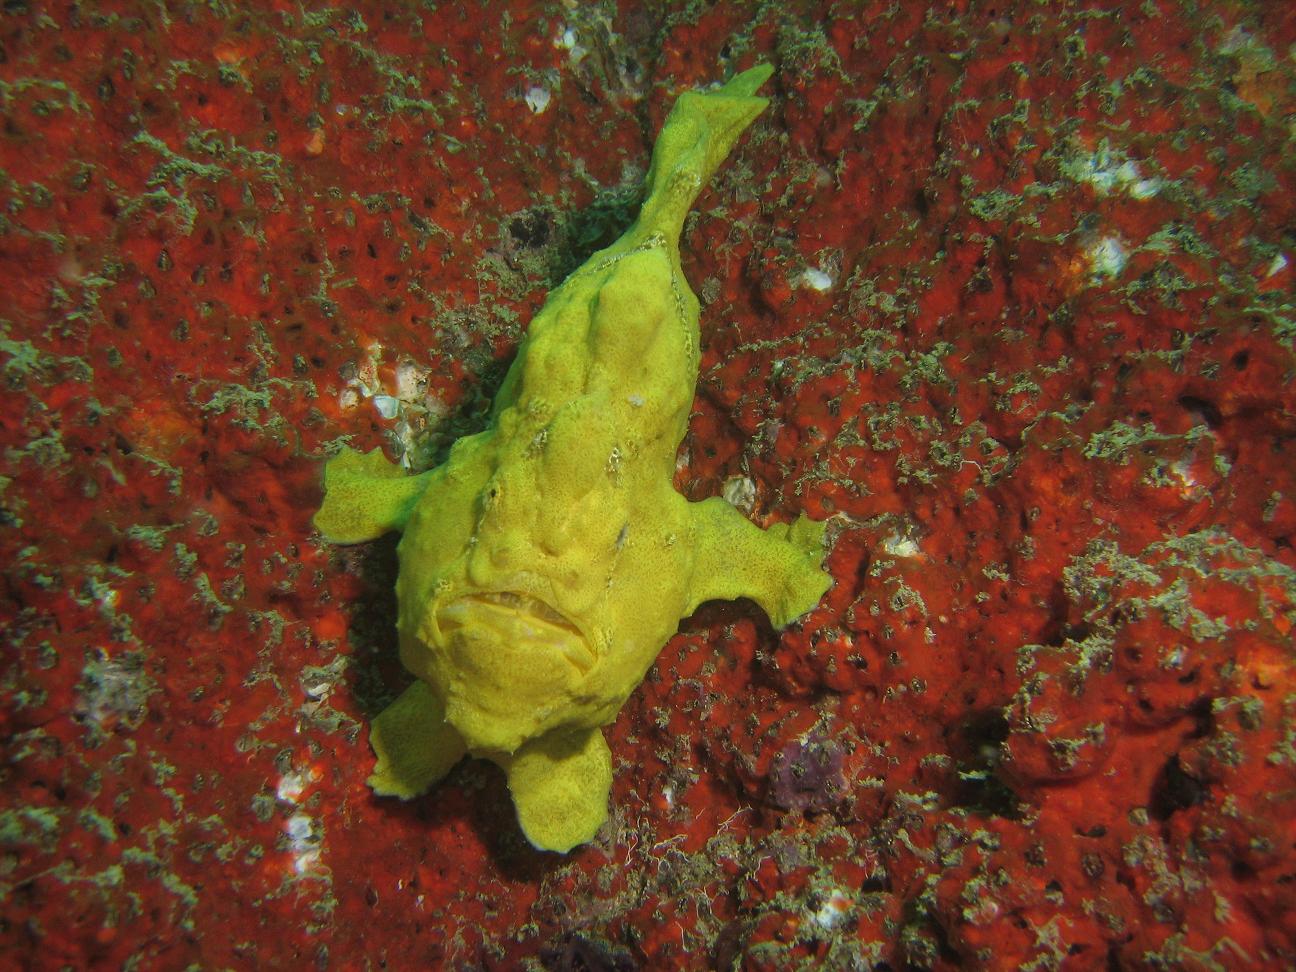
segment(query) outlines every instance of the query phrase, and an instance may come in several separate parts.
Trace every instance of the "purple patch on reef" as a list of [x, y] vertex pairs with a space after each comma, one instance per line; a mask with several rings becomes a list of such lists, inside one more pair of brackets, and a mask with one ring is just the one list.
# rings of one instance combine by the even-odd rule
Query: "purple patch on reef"
[[768, 794], [773, 803], [784, 809], [806, 812], [823, 812], [833, 808], [842, 801], [847, 791], [846, 782], [843, 771], [844, 751], [838, 743], [815, 730], [806, 736], [787, 744], [774, 758], [768, 777]]

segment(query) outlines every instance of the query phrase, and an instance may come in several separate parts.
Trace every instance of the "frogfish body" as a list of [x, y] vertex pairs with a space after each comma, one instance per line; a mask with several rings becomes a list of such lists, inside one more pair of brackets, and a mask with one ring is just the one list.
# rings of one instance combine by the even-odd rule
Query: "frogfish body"
[[369, 783], [378, 794], [409, 798], [424, 792], [466, 754], [491, 759], [505, 770], [523, 832], [536, 847], [564, 852], [591, 839], [606, 817], [612, 774], [610, 753], [602, 734], [683, 618], [708, 599], [753, 598], [780, 628], [814, 607], [831, 582], [821, 568], [823, 526], [805, 519], [761, 531], [720, 497], [690, 504], [672, 486], [677, 450], [686, 430], [698, 372], [699, 306], [683, 275], [678, 247], [684, 219], [703, 185], [767, 102], [754, 94], [772, 70], [760, 65], [711, 92], [682, 94], [657, 137], [641, 215], [619, 240], [590, 258], [552, 292], [532, 323], [495, 401], [488, 429], [455, 443], [445, 464], [415, 477], [404, 474], [377, 450], [363, 455], [346, 449], [325, 467], [325, 498], [314, 524], [331, 541], [351, 544], [399, 529], [398, 624], [401, 660], [417, 680], [373, 722], [371, 740], [378, 761]]

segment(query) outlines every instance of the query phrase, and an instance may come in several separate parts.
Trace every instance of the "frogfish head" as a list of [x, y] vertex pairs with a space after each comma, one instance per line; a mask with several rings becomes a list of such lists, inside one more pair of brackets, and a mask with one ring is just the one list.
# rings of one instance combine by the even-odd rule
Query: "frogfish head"
[[429, 683], [445, 702], [447, 719], [459, 730], [470, 750], [481, 754], [514, 752], [525, 742], [558, 727], [600, 723], [587, 712], [590, 695], [585, 685], [600, 661], [598, 649], [579, 624], [536, 595], [518, 591], [460, 590], [432, 599], [411, 639], [403, 637], [401, 654], [408, 668]]

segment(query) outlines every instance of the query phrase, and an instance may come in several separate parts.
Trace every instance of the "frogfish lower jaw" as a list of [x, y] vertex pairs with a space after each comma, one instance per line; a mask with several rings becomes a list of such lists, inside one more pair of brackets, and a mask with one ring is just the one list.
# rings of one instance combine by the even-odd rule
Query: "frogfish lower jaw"
[[493, 757], [511, 755], [528, 740], [555, 729], [581, 724], [565, 716], [572, 700], [597, 695], [599, 653], [579, 625], [541, 598], [516, 591], [486, 591], [455, 592], [430, 604], [415, 637], [404, 645], [403, 656], [411, 670], [424, 671], [440, 686], [447, 720], [462, 736], [470, 753]]
[[[576, 624], [542, 600], [523, 593], [507, 591], [486, 591], [464, 595], [438, 606], [435, 612], [435, 621], [442, 643], [448, 645], [466, 645], [470, 638], [476, 652], [482, 644], [495, 643], [531, 657], [544, 656], [565, 662], [577, 675], [585, 676], [598, 659], [592, 645]], [[452, 654], [457, 656], [465, 653], [451, 649]]]

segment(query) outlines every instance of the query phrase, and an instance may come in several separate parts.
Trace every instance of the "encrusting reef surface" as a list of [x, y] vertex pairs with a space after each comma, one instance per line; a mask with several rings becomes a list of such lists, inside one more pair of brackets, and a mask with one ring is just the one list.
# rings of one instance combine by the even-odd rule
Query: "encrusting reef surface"
[[[0, 30], [0, 950], [28, 969], [212, 968], [683, 969], [1215, 969], [1296, 965], [1296, 553], [1294, 7], [1272, 2], [842, 3], [549, 2], [412, 5], [33, 3], [6, 2]], [[657, 134], [677, 99], [762, 64], [768, 101], [683, 220], [678, 271], [698, 300], [697, 384], [681, 385], [683, 438], [659, 479], [687, 502], [728, 502], [754, 529], [822, 522], [830, 589], [803, 618], [779, 630], [755, 601], [711, 600], [686, 617], [604, 732], [611, 761], [607, 819], [566, 855], [536, 850], [518, 824], [505, 773], [487, 759], [460, 760], [428, 795], [402, 802], [373, 795], [370, 722], [412, 683], [399, 655], [396, 539], [335, 546], [313, 527], [329, 455], [376, 450], [411, 477], [444, 465], [453, 443], [490, 429], [508, 372], [548, 294], [636, 220]], [[568, 630], [512, 589], [449, 609], [448, 621], [526, 606], [545, 633]]]

